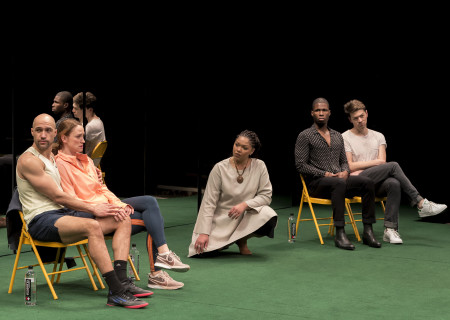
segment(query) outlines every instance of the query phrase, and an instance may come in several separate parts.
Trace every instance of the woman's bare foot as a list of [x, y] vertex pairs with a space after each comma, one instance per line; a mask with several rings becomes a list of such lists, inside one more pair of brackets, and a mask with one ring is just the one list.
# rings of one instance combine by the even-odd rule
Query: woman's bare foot
[[241, 239], [235, 242], [238, 246], [240, 251], [240, 254], [245, 255], [251, 255], [252, 253], [248, 248], [247, 243], [247, 239]]

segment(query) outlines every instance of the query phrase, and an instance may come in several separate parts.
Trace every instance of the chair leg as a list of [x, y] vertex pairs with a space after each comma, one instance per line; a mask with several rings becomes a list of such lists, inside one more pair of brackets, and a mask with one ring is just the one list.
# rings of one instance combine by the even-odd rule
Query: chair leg
[[384, 201], [380, 201], [383, 211], [384, 213], [385, 211], [385, 206]]
[[316, 216], [313, 209], [312, 203], [308, 201], [308, 202], [311, 212], [316, 229], [320, 240], [320, 242], [323, 246], [324, 244], [324, 242], [320, 231], [319, 226], [317, 222]]
[[[83, 253], [79, 245], [76, 246], [85, 269], [87, 273], [93, 287], [94, 291], [97, 291], [98, 289], [95, 283], [91, 272], [90, 271]], [[86, 254], [87, 256], [87, 251]]]
[[83, 244], [84, 249], [89, 260], [91, 264], [94, 274], [97, 278], [101, 289], [105, 289], [105, 285], [104, 285], [100, 275], [98, 271], [98, 269], [90, 254], [90, 253], [86, 245], [87, 244]]
[[351, 224], [353, 228], [355, 236], [356, 236], [358, 242], [362, 241], [361, 240], [360, 235], [358, 229], [356, 225], [356, 221], [355, 221], [353, 213], [351, 207], [350, 203], [347, 203], [346, 205], [347, 211], [350, 221]]
[[31, 242], [31, 245], [35, 253], [35, 254], [45, 278], [54, 299], [55, 300], [59, 299], [58, 298], [58, 297], [56, 294], [56, 293], [45, 268], [45, 266], [42, 261], [35, 245], [34, 242]]
[[[52, 284], [54, 284], [54, 278], [56, 273], [56, 269], [59, 263], [59, 272], [61, 272], [62, 271], [65, 255], [66, 250], [65, 249], [62, 255], [61, 252], [61, 248], [58, 248], [56, 257], [54, 265], [52, 277], [51, 278]], [[57, 280], [56, 278], [56, 283], [59, 283], [60, 281], [61, 273], [58, 273]]]
[[140, 278], [138, 274], [132, 261], [130, 256], [128, 254], [128, 262], [130, 265], [132, 269], [134, 274], [137, 281], [140, 281]]
[[12, 293], [12, 290], [14, 282], [17, 269], [20, 256], [23, 243], [24, 240], [23, 235], [24, 234], [21, 234], [17, 251], [12, 274], [9, 288], [8, 293]]
[[296, 237], [298, 240], [298, 231], [299, 223], [301, 218], [301, 214], [304, 200], [303, 199], [303, 194], [302, 197], [299, 207], [298, 215], [296, 225]]

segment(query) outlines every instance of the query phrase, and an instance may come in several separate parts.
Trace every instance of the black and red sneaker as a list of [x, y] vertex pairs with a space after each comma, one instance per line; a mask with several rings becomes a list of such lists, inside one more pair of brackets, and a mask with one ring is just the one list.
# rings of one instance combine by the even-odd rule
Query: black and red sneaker
[[136, 297], [146, 297], [152, 295], [153, 293], [152, 291], [146, 290], [136, 286], [133, 281], [132, 279], [128, 278], [127, 279], [121, 282], [124, 288], [129, 292]]
[[134, 309], [135, 308], [142, 308], [148, 305], [148, 303], [137, 298], [133, 295], [130, 292], [126, 291], [120, 294], [117, 294], [113, 295], [110, 290], [108, 296], [107, 305], [110, 306], [120, 306], [126, 308], [130, 308]]

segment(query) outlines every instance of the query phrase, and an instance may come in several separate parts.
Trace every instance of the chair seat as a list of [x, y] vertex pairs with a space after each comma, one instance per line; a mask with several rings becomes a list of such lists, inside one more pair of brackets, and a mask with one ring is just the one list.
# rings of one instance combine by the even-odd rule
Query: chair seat
[[[331, 199], [312, 197], [310, 196], [304, 179], [302, 175], [300, 175], [301, 180], [303, 188], [302, 191], [302, 195], [297, 218], [296, 229], [296, 236], [298, 239], [298, 230], [300, 222], [309, 221], [313, 221], [318, 235], [320, 243], [323, 245], [324, 243], [322, 235], [320, 229], [321, 226], [328, 226], [328, 233], [333, 235], [334, 231], [334, 225], [332, 216], [321, 217], [317, 217], [312, 204], [331, 205], [332, 203]], [[356, 237], [358, 241], [362, 241], [361, 240], [357, 227], [350, 210], [349, 203], [356, 200], [345, 198], [345, 205], [347, 212], [346, 216], [348, 217], [349, 221], [346, 221], [346, 224], [351, 224], [354, 231]], [[310, 210], [311, 214], [311, 218], [301, 218], [301, 217], [304, 202], [308, 203]], [[323, 220], [328, 220], [328, 223], [318, 223]]]

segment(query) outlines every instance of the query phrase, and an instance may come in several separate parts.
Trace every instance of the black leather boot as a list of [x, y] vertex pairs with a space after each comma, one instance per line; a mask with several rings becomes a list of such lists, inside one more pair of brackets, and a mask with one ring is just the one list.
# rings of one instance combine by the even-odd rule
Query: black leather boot
[[372, 224], [364, 224], [363, 239], [363, 243], [371, 247], [378, 248], [382, 247], [381, 246], [381, 243], [376, 240], [373, 233]]
[[342, 249], [349, 250], [353, 250], [356, 248], [355, 247], [348, 239], [345, 233], [344, 227], [336, 227], [336, 233], [334, 241], [335, 241], [335, 246]]

